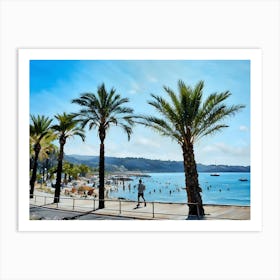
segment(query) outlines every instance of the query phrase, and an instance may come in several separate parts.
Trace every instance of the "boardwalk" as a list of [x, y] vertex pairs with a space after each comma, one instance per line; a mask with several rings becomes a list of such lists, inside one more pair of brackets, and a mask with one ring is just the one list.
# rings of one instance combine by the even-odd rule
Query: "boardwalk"
[[70, 211], [58, 209], [54, 209], [37, 206], [30, 206], [30, 218], [34, 220], [72, 220], [76, 219], [81, 220], [127, 220], [132, 218], [114, 216], [102, 215], [84, 212], [84, 213], [74, 211]]
[[[184, 203], [175, 203], [147, 202], [147, 207], [144, 207], [143, 202], [140, 207], [136, 207], [136, 202], [118, 199], [120, 200], [113, 199], [106, 201], [104, 209], [98, 209], [98, 200], [96, 200], [85, 198], [74, 199], [69, 197], [61, 197], [60, 203], [52, 203], [53, 197], [49, 195], [39, 195], [30, 200], [30, 219], [112, 219], [142, 219], [149, 220], [153, 219], [158, 220], [166, 219], [177, 220], [185, 220], [188, 216], [188, 206]], [[206, 214], [203, 219], [212, 220], [220, 220], [224, 219], [235, 220], [250, 220], [250, 207], [246, 206], [234, 206], [212, 205], [204, 205], [205, 212]]]

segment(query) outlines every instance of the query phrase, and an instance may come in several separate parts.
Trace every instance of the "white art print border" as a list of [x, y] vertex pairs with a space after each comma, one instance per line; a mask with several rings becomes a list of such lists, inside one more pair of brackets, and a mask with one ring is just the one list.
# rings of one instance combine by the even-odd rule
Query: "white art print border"
[[[262, 122], [262, 82], [262, 76], [261, 53], [261, 49], [18, 49], [18, 68], [19, 122], [18, 128], [19, 138], [19, 169], [18, 181], [21, 185], [18, 188], [18, 230], [21, 231], [260, 231], [262, 227], [262, 162], [261, 158], [262, 142], [262, 130], [260, 126]], [[29, 213], [29, 96], [29, 62], [36, 59], [41, 60], [145, 60], [238, 60], [250, 60], [251, 90], [250, 94], [251, 102], [251, 214], [250, 220], [196, 220], [172, 221], [168, 220], [160, 221], [156, 220], [150, 221], [129, 221], [87, 220], [83, 221], [79, 220], [70, 221], [52, 220], [29, 220]]]

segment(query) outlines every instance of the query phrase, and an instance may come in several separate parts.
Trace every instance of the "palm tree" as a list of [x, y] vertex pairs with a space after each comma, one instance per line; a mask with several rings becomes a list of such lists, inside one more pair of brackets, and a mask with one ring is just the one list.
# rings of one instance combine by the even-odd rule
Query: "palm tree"
[[210, 95], [202, 102], [204, 83], [203, 81], [198, 82], [193, 88], [186, 85], [183, 81], [179, 80], [178, 85], [179, 94], [177, 94], [171, 89], [164, 86], [165, 91], [171, 100], [171, 103], [159, 96], [152, 94], [153, 100], [148, 102], [163, 118], [151, 116], [142, 116], [140, 123], [152, 128], [161, 134], [170, 137], [180, 145], [182, 150], [185, 176], [185, 180], [189, 209], [189, 216], [194, 215], [205, 215], [202, 200], [200, 193], [202, 191], [199, 185], [198, 179], [198, 175], [194, 153], [194, 143], [199, 139], [205, 136], [213, 134], [229, 126], [222, 122], [227, 117], [233, 115], [246, 106], [240, 105], [228, 106], [223, 102], [232, 94], [228, 91], [218, 93], [214, 93]]
[[63, 164], [64, 150], [64, 145], [66, 144], [66, 140], [70, 137], [76, 136], [80, 136], [83, 141], [84, 141], [85, 137], [83, 129], [77, 126], [78, 122], [73, 114], [67, 114], [64, 112], [63, 114], [59, 114], [55, 115], [56, 120], [57, 118], [58, 123], [57, 125], [53, 125], [52, 128], [54, 132], [57, 136], [60, 145], [58, 159], [57, 171], [57, 175], [55, 187], [54, 203], [58, 203], [60, 199], [61, 180]]
[[38, 163], [39, 154], [41, 150], [41, 142], [45, 139], [49, 137], [51, 137], [51, 133], [50, 126], [52, 119], [49, 118], [44, 116], [36, 115], [38, 116], [31, 115], [30, 134], [30, 141], [33, 145], [34, 157], [33, 164], [32, 173], [30, 181], [30, 198], [33, 198], [34, 191], [34, 187], [36, 179]]
[[97, 127], [100, 141], [99, 173], [99, 208], [101, 209], [105, 207], [104, 198], [104, 184], [105, 162], [105, 148], [104, 143], [106, 136], [106, 134], [111, 125], [119, 126], [126, 132], [129, 141], [132, 131], [132, 127], [134, 123], [133, 118], [133, 110], [132, 108], [121, 106], [130, 101], [126, 98], [123, 98], [112, 88], [108, 93], [103, 83], [97, 90], [97, 94], [89, 93], [84, 93], [78, 98], [72, 100], [72, 103], [79, 104], [82, 108], [77, 115], [79, 115], [82, 127], [88, 125], [89, 129], [96, 128]]
[[[63, 165], [63, 169], [62, 170], [64, 174], [64, 183], [67, 183], [65, 182], [70, 181], [70, 177], [71, 169], [73, 168], [73, 164], [69, 162], [65, 161], [64, 161]], [[68, 176], [68, 181], [67, 178], [67, 174]]]
[[80, 171], [80, 175], [84, 177], [91, 171], [91, 168], [88, 166], [84, 164], [80, 164], [79, 167]]
[[[40, 145], [41, 147], [38, 159], [39, 163], [41, 163], [41, 167], [43, 171], [43, 184], [44, 182], [45, 169], [48, 173], [49, 164], [49, 161], [50, 157], [53, 153], [57, 152], [57, 146], [55, 146], [52, 142], [56, 139], [56, 135], [51, 132], [48, 135], [48, 137], [45, 137], [41, 140]], [[36, 139], [36, 137], [30, 136], [30, 146], [33, 147], [35, 143]], [[35, 153], [33, 149], [31, 149], [30, 153], [32, 162], [34, 159]]]

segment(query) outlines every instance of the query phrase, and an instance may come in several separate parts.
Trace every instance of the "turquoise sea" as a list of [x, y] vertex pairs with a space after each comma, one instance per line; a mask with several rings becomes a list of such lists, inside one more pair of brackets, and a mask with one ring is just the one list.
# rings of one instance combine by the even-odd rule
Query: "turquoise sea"
[[[202, 189], [202, 198], [204, 204], [236, 205], [250, 206], [250, 173], [219, 173], [220, 176], [213, 176], [209, 173], [199, 173], [199, 182]], [[184, 190], [185, 180], [184, 173], [149, 173], [150, 177], [143, 177], [142, 180], [146, 187], [145, 198], [148, 201], [175, 202], [187, 202], [186, 194], [186, 190]], [[116, 190], [109, 193], [109, 197], [119, 198], [120, 197], [131, 200], [137, 200], [137, 185], [139, 178], [133, 177], [133, 181], [125, 182], [124, 187], [121, 182]], [[245, 178], [249, 181], [239, 181], [240, 178]]]

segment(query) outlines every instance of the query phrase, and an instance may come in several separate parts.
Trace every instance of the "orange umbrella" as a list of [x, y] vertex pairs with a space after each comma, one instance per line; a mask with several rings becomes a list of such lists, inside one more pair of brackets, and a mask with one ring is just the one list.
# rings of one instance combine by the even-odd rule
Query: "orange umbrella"
[[79, 187], [78, 191], [87, 191], [92, 190], [92, 187], [86, 186], [82, 186], [80, 187]]

